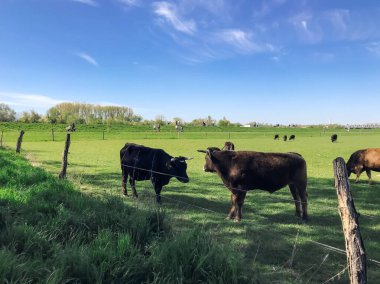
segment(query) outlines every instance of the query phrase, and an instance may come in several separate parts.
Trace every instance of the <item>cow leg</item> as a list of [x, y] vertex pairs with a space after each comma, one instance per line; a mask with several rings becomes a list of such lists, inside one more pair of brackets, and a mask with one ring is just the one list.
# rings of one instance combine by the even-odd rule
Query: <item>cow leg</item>
[[301, 217], [302, 215], [301, 203], [301, 199], [296, 186], [293, 184], [289, 184], [289, 187], [295, 203], [295, 207], [296, 211], [295, 215], [298, 217]]
[[369, 179], [369, 184], [373, 183], [372, 182], [371, 175], [371, 170], [366, 170], [366, 173]]
[[135, 179], [134, 179], [131, 177], [130, 176], [129, 182], [131, 186], [132, 190], [133, 196], [137, 198], [138, 196], [135, 186]]
[[161, 197], [160, 192], [161, 194], [162, 186], [160, 185], [155, 185], [156, 198], [156, 202], [159, 203], [161, 203]]
[[122, 176], [122, 193], [126, 196], [128, 196], [126, 185], [126, 182], [128, 177], [128, 173], [124, 173], [124, 171], [123, 169]]
[[235, 222], [239, 222], [240, 221], [242, 217], [242, 212], [241, 214], [242, 208], [246, 194], [246, 192], [239, 192], [237, 195], [236, 204], [237, 202], [236, 211]]
[[231, 193], [231, 203], [232, 205], [229, 213], [227, 217], [225, 218], [228, 220], [233, 219], [235, 216], [236, 201], [237, 197], [234, 193]]
[[307, 200], [308, 194], [307, 196], [306, 186], [302, 187], [299, 187], [298, 189], [299, 195], [301, 199], [302, 211], [302, 219], [304, 220], [308, 220], [308, 205]]
[[362, 171], [359, 171], [357, 174], [355, 181], [355, 183], [358, 183], [360, 175], [361, 175]]

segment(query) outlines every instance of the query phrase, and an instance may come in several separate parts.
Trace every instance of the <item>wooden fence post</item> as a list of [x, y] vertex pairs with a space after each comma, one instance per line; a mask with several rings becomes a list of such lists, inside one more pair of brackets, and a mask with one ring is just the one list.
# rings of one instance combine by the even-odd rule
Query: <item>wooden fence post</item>
[[21, 130], [20, 133], [20, 135], [17, 141], [16, 150], [17, 153], [20, 153], [22, 140], [24, 133], [25, 133], [24, 130]]
[[53, 127], [51, 131], [52, 133], [52, 141], [54, 142], [55, 141], [54, 138], [54, 129]]
[[66, 173], [67, 165], [68, 155], [70, 144], [70, 134], [68, 133], [66, 137], [65, 147], [64, 150], [62, 160], [62, 167], [61, 171], [59, 175], [59, 178], [62, 179], [66, 178]]
[[364, 245], [361, 236], [358, 219], [359, 216], [355, 208], [353, 199], [347, 174], [346, 165], [344, 159], [338, 156], [333, 162], [335, 181], [335, 185], [337, 193], [338, 199], [339, 212], [342, 223], [343, 230], [345, 238], [345, 242], [350, 284], [367, 283], [367, 272], [366, 255]]
[[2, 129], [1, 134], [0, 143], [0, 147], [3, 147], [3, 132], [4, 132]]

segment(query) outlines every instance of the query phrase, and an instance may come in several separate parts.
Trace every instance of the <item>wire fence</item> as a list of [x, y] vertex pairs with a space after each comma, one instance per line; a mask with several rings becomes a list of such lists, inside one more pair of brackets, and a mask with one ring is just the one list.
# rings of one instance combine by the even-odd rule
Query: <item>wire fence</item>
[[[295, 248], [298, 239], [302, 237], [302, 239], [322, 249], [330, 251], [339, 255], [346, 256], [346, 251], [337, 247], [328, 244], [313, 240], [307, 233], [302, 231], [303, 226], [300, 224], [297, 229], [296, 238], [294, 245]], [[199, 209], [209, 214], [215, 214], [221, 217], [224, 216], [224, 213], [187, 202], [174, 198], [166, 196], [162, 196], [161, 195], [162, 199], [185, 205], [192, 208]], [[322, 283], [328, 283], [335, 280], [336, 278], [340, 278], [348, 269], [348, 264], [343, 269], [329, 278]], [[153, 185], [152, 188], [144, 187], [146, 193], [152, 198], [153, 203], [156, 195], [149, 189], [153, 189]], [[372, 258], [368, 258], [366, 259], [380, 268], [380, 261]], [[281, 234], [286, 236], [290, 238], [294, 238], [294, 235], [286, 232], [281, 232]], [[274, 232], [267, 232], [264, 234], [269, 234], [276, 238], [278, 237], [278, 233]], [[317, 268], [319, 268], [327, 259], [328, 255], [325, 255], [325, 257], [322, 261]], [[306, 283], [310, 282], [313, 278], [314, 274], [313, 274]], [[330, 209], [334, 209], [334, 211], [337, 211], [337, 208], [327, 207]], [[257, 255], [257, 251], [254, 258], [255, 261]], [[291, 260], [293, 257], [294, 251], [292, 251], [292, 255]], [[181, 209], [185, 209], [182, 206]], [[336, 231], [340, 233], [342, 231]]]
[[[223, 213], [207, 208], [194, 204], [189, 203], [184, 201], [169, 197], [165, 196], [160, 196], [164, 199], [170, 200], [179, 203], [185, 204], [192, 207], [203, 210], [203, 211], [217, 214], [221, 215]], [[336, 247], [330, 245], [315, 241], [310, 238], [307, 240], [314, 244], [324, 248], [341, 254], [346, 255], [345, 250], [340, 249]], [[122, 164], [120, 165], [124, 166], [139, 170], [146, 171], [152, 174], [156, 174], [161, 175], [178, 178], [183, 178], [183, 177], [162, 172], [156, 171], [149, 169], [145, 169], [138, 167]], [[281, 198], [270, 196], [270, 198], [275, 200], [282, 201], [298, 203], [309, 203], [295, 200]], [[324, 209], [327, 209], [335, 211], [336, 213], [339, 208], [337, 205], [336, 207], [330, 206], [323, 206]], [[380, 221], [380, 216], [376, 216], [363, 214], [360, 214], [360, 216], [368, 217], [372, 219], [379, 219]], [[250, 190], [246, 190], [238, 188], [228, 188], [230, 189], [247, 193]], [[373, 259], [367, 259], [370, 261], [380, 266], [380, 261]], [[287, 236], [293, 236], [292, 234]], [[155, 196], [157, 195], [151, 194]], [[152, 187], [154, 190], [153, 186]]]
[[[326, 250], [345, 256], [346, 254], [345, 250], [339, 248], [313, 239], [313, 237], [309, 236], [303, 225], [299, 225], [298, 228], [296, 240], [301, 236], [305, 240], [314, 245]], [[224, 213], [208, 208], [171, 197], [163, 195], [161, 195], [161, 198], [175, 203], [185, 205], [202, 211], [209, 214], [215, 214], [218, 216], [226, 215]], [[160, 176], [165, 176], [171, 178], [183, 179], [183, 176], [175, 175], [155, 170], [153, 170], [153, 166], [155, 158], [152, 159], [152, 168], [148, 169], [139, 167], [136, 166], [137, 160], [136, 160], [134, 165], [121, 164], [121, 166], [129, 168], [133, 170], [144, 171], [150, 174], [150, 178], [156, 175]], [[267, 195], [270, 199], [282, 202], [308, 204], [311, 202], [304, 202], [297, 200], [278, 197]], [[318, 209], [331, 210], [335, 213], [339, 210], [339, 206], [331, 206], [327, 204], [319, 204]], [[322, 283], [328, 283], [347, 272], [348, 266], [346, 267], [335, 274], [324, 282]], [[380, 216], [365, 214], [358, 214], [362, 217], [368, 218], [372, 220], [380, 220]], [[250, 189], [228, 187], [229, 190], [247, 193]], [[372, 258], [367, 258], [367, 260], [380, 268], [380, 261]], [[144, 189], [152, 198], [157, 196], [147, 188]], [[213, 184], [221, 188], [225, 188], [224, 184], [217, 183]], [[293, 238], [294, 235], [284, 232], [281, 233], [284, 235]], [[205, 180], [195, 178], [195, 182], [201, 183]], [[317, 267], [322, 265], [326, 260], [324, 259]], [[273, 237], [277, 237], [277, 233], [273, 233]], [[308, 281], [309, 282], [314, 275], [312, 275]], [[192, 178], [193, 182], [194, 178]]]

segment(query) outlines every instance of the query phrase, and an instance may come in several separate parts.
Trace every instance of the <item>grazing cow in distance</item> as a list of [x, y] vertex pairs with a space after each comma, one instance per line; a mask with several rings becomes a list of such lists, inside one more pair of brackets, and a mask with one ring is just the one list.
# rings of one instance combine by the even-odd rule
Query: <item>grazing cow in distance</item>
[[332, 136], [331, 134], [331, 142], [336, 142], [338, 137], [337, 134], [333, 134]]
[[296, 153], [267, 153], [247, 151], [219, 151], [209, 148], [206, 150], [197, 150], [206, 154], [205, 159], [204, 171], [209, 172], [216, 172], [222, 180], [224, 184], [231, 192], [231, 200], [232, 206], [226, 219], [233, 219], [240, 222], [242, 215], [241, 211], [247, 191], [256, 189], [260, 189], [272, 193], [288, 185], [295, 202], [296, 215], [307, 221], [308, 217], [307, 206], [307, 178], [306, 163], [302, 156]]
[[223, 146], [222, 151], [234, 151], [235, 147], [233, 143], [228, 141], [226, 143], [225, 141], [224, 148]]
[[283, 141], [287, 141], [287, 135], [284, 135], [283, 137]]
[[275, 140], [279, 140], [279, 134], [275, 134], [274, 139]]
[[295, 140], [295, 135], [292, 134], [291, 136], [290, 134], [289, 141], [294, 140]]
[[186, 172], [187, 167], [186, 160], [191, 159], [181, 156], [177, 157], [173, 157], [165, 152], [164, 150], [151, 148], [131, 143], [127, 143], [120, 151], [120, 158], [122, 173], [122, 191], [124, 195], [128, 195], [127, 193], [126, 184], [128, 176], [132, 191], [134, 197], [138, 197], [135, 186], [135, 181], [147, 180], [151, 180], [156, 194], [156, 201], [160, 202], [161, 198], [160, 194], [163, 186], [167, 185], [172, 177], [176, 177], [181, 182], [185, 183], [190, 182]]
[[352, 173], [356, 174], [355, 184], [357, 183], [362, 172], [365, 171], [369, 179], [369, 183], [370, 185], [372, 180], [371, 177], [371, 170], [378, 172], [380, 172], [380, 148], [369, 148], [367, 149], [359, 150], [353, 153], [350, 157], [346, 165], [347, 169], [348, 177]]
[[76, 127], [74, 123], [71, 124], [65, 128], [67, 132], [75, 132], [76, 131]]

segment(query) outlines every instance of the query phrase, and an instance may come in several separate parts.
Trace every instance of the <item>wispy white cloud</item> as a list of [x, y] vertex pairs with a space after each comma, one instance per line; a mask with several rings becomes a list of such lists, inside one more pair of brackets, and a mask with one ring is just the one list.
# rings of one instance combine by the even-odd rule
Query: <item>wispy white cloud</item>
[[118, 0], [120, 3], [127, 7], [137, 7], [141, 5], [141, 0]]
[[98, 63], [93, 57], [86, 53], [77, 53], [76, 55], [90, 64], [94, 66], [98, 66]]
[[380, 57], [380, 42], [370, 42], [372, 43], [368, 43], [366, 46], [367, 51], [368, 51], [373, 54], [377, 56], [378, 57]]
[[228, 44], [234, 47], [238, 51], [244, 53], [274, 52], [276, 49], [272, 44], [266, 43], [259, 43], [254, 41], [253, 36], [251, 32], [244, 31], [240, 29], [226, 29], [216, 33], [216, 38], [223, 42]]
[[153, 5], [154, 13], [162, 19], [169, 23], [178, 31], [188, 34], [193, 34], [197, 31], [197, 27], [195, 22], [192, 20], [186, 20], [181, 17], [178, 12], [177, 8], [174, 4], [167, 2], [163, 1], [161, 2], [154, 2]]
[[94, 7], [97, 7], [98, 5], [98, 3], [94, 0], [71, 0], [71, 1], [87, 5]]
[[319, 24], [318, 18], [316, 21], [313, 14], [309, 12], [304, 11], [297, 14], [289, 19], [289, 21], [293, 26], [296, 30], [301, 39], [302, 40], [309, 43], [315, 43], [319, 42], [323, 39], [324, 35], [324, 33]]
[[41, 111], [44, 111], [49, 108], [59, 103], [63, 102], [65, 101], [61, 100], [42, 95], [36, 94], [12, 93], [14, 92], [0, 92], [0, 98], [1, 96], [0, 102], [5, 103], [13, 107], [18, 111], [28, 110], [33, 109]]
[[228, 29], [220, 32], [217, 35], [221, 40], [229, 44], [230, 44], [244, 52], [247, 52], [256, 51], [260, 48], [250, 39], [251, 35], [250, 34], [239, 29]]

